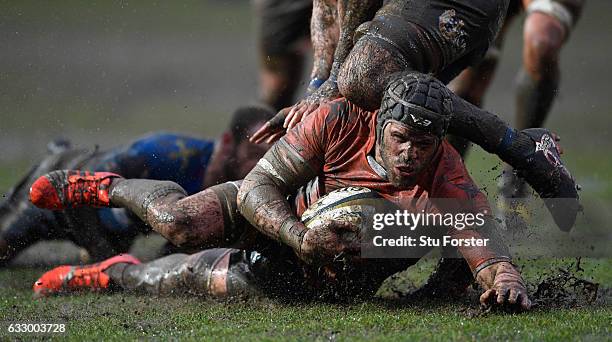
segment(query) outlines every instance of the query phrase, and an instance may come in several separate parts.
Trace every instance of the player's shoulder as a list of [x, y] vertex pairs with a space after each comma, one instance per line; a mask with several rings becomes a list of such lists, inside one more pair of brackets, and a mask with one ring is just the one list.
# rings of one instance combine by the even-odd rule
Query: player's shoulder
[[461, 199], [472, 199], [476, 197], [480, 191], [470, 176], [461, 156], [447, 140], [443, 140], [441, 147], [441, 151], [434, 177], [434, 196], [441, 197]]
[[345, 98], [343, 97], [321, 104], [315, 114], [322, 118], [323, 118], [327, 121], [340, 120], [346, 120], [361, 115], [367, 115], [371, 113], [364, 110], [360, 108], [356, 105]]
[[362, 109], [345, 98], [340, 98], [321, 105], [316, 114], [318, 116], [316, 119], [329, 128], [338, 129], [342, 129], [353, 126], [358, 122], [369, 122], [374, 114]]
[[443, 139], [440, 146], [441, 150], [440, 165], [438, 166], [454, 175], [459, 176], [463, 174], [467, 174], [467, 170], [464, 163], [463, 159], [459, 153], [452, 145], [447, 139]]

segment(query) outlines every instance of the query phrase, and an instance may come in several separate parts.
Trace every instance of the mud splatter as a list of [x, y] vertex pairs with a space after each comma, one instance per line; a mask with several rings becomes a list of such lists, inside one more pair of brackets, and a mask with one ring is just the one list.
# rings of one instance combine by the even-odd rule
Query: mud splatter
[[583, 270], [580, 266], [581, 259], [577, 258], [575, 262], [565, 267], [558, 267], [553, 274], [546, 275], [535, 285], [530, 290], [533, 303], [537, 307], [563, 307], [567, 308], [580, 307], [595, 304], [599, 300], [604, 300], [603, 295], [598, 298], [599, 288], [599, 284], [583, 278]]
[[[559, 267], [543, 274], [541, 278], [534, 282], [529, 282], [527, 286], [532, 304], [532, 309], [576, 308], [590, 306], [596, 306], [605, 302], [610, 295], [609, 291], [601, 291], [599, 284], [583, 278], [583, 270], [580, 265], [581, 259], [576, 257], [575, 262], [571, 262], [567, 266]], [[481, 317], [493, 312], [507, 312], [512, 313], [518, 311], [513, 307], [481, 307], [478, 309], [471, 307], [466, 308], [463, 313], [470, 317]]]

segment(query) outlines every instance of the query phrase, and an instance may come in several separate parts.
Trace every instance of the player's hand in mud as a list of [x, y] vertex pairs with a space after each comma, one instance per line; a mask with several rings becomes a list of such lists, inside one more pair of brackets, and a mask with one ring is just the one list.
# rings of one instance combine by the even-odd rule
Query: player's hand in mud
[[476, 277], [477, 282], [486, 290], [480, 297], [480, 301], [484, 308], [494, 305], [506, 306], [521, 311], [529, 310], [531, 307], [531, 302], [528, 296], [526, 287], [523, 279], [517, 269], [510, 262], [500, 262], [489, 266], [481, 270]]
[[323, 265], [332, 263], [338, 255], [358, 255], [360, 248], [359, 242], [357, 236], [358, 228], [354, 225], [348, 222], [333, 220], [328, 220], [318, 226], [310, 228], [304, 235], [300, 248], [299, 257], [307, 263], [315, 265]]
[[317, 109], [321, 104], [335, 99], [340, 96], [336, 81], [332, 77], [323, 83], [319, 88], [304, 99], [295, 104], [288, 113], [282, 126], [288, 130], [294, 127], [306, 117]]

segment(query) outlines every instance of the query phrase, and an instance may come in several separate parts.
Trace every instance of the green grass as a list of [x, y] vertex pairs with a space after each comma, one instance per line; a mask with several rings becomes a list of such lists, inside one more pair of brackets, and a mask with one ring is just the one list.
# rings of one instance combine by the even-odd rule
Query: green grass
[[[450, 303], [430, 302], [408, 303], [391, 299], [348, 304], [312, 303], [284, 303], [271, 300], [256, 300], [220, 302], [197, 297], [170, 297], [162, 298], [140, 295], [118, 293], [98, 295], [94, 294], [32, 300], [30, 286], [45, 269], [0, 269], [0, 339], [22, 337], [26, 335], [9, 335], [6, 330], [9, 322], [29, 321], [36, 322], [66, 322], [68, 334], [60, 336], [75, 340], [92, 339], [185, 338], [189, 339], [302, 340], [515, 340], [553, 341], [577, 339], [588, 340], [609, 340], [612, 324], [612, 307], [609, 303], [612, 284], [612, 259], [584, 259], [582, 265], [584, 277], [600, 284], [604, 297], [596, 304], [573, 308], [537, 308], [530, 312], [516, 315], [494, 312], [483, 315], [475, 315], [479, 310], [474, 293], [470, 299]], [[608, 161], [599, 160], [594, 151], [576, 151], [568, 161], [578, 178], [598, 175], [600, 184], [596, 191], [583, 192], [583, 198], [605, 209], [612, 201], [608, 170], [612, 169]], [[434, 260], [430, 258], [422, 261], [385, 284], [380, 294], [385, 297], [394, 291], [404, 291], [424, 282], [434, 266]], [[544, 277], [557, 273], [559, 267], [566, 267], [573, 261], [569, 259], [531, 259], [523, 258], [519, 261], [533, 293], [535, 284]], [[469, 158], [468, 164], [477, 182], [493, 195], [495, 191], [496, 158], [475, 150]], [[6, 189], [28, 168], [28, 162], [0, 166], [0, 189]], [[596, 230], [605, 231], [605, 212], [591, 220], [603, 222]], [[576, 229], [593, 229], [582, 222]]]
[[[606, 302], [573, 308], [537, 308], [528, 313], [514, 314], [495, 312], [481, 314], [474, 298], [450, 302], [410, 302], [379, 298], [364, 302], [341, 304], [315, 302], [289, 303], [263, 299], [216, 301], [198, 297], [155, 297], [124, 293], [78, 295], [32, 300], [29, 286], [42, 270], [38, 269], [6, 269], [0, 271], [0, 319], [1, 325], [0, 338], [18, 337], [5, 332], [9, 322], [66, 322], [69, 340], [95, 339], [103, 337], [109, 339], [166, 338], [270, 340], [442, 340], [518, 340], [553, 341], [575, 339], [607, 340], [610, 336], [612, 324], [612, 307]], [[611, 259], [587, 259], [582, 262], [585, 276], [601, 283], [603, 287], [609, 288], [612, 283], [610, 273]], [[554, 272], [557, 267], [567, 267], [569, 260], [522, 260], [527, 280], [536, 281], [545, 273]], [[431, 258], [420, 263], [395, 282], [399, 287], [422, 282], [435, 264]]]
[[[0, 101], [4, 115], [0, 124], [0, 133], [28, 141], [33, 140], [37, 149], [9, 158], [0, 154], [0, 194], [4, 193], [29, 167], [43, 151], [47, 132], [79, 138], [89, 144], [90, 135], [112, 146], [152, 129], [179, 130], [214, 138], [224, 126], [228, 115], [220, 109], [248, 101], [254, 92], [240, 92], [219, 100], [209, 95], [206, 87], [191, 84], [186, 74], [195, 72], [208, 87], [222, 87], [224, 79], [256, 85], [255, 73], [248, 70], [246, 60], [256, 59], [256, 51], [228, 48], [250, 41], [252, 13], [246, 2], [184, 1], [179, 3], [134, 1], [94, 2], [67, 1], [47, 3], [27, 0], [3, 2], [0, 6], [0, 21], [10, 42], [26, 42], [5, 53], [9, 58], [0, 78], [3, 90]], [[430, 302], [407, 303], [391, 299], [341, 305], [325, 303], [283, 303], [270, 300], [256, 300], [220, 302], [196, 297], [176, 297], [164, 298], [127, 294], [84, 295], [31, 300], [31, 285], [45, 269], [33, 268], [0, 269], [0, 339], [29, 339], [32, 335], [7, 335], [6, 321], [67, 322], [68, 335], [69, 340], [171, 339], [318, 340], [549, 340], [611, 340], [612, 310], [609, 302], [612, 284], [612, 259], [583, 259], [583, 277], [602, 284], [605, 302], [577, 308], [537, 308], [529, 313], [514, 315], [494, 312], [479, 316], [475, 298], [450, 303]], [[608, 158], [610, 103], [605, 98], [606, 75], [593, 58], [607, 54], [583, 54], [589, 43], [604, 35], [606, 9], [586, 13], [563, 55], [564, 87], [551, 124], [564, 135], [566, 152], [564, 159], [583, 188], [581, 195], [585, 210], [574, 231], [581, 232], [610, 232], [612, 201], [612, 159]], [[468, 168], [493, 202], [496, 191], [495, 179], [501, 170], [496, 157], [475, 150], [468, 159]], [[408, 289], [424, 282], [436, 262], [428, 258], [386, 284], [380, 295]], [[519, 260], [524, 275], [531, 285], [571, 263], [569, 259], [523, 259]], [[505, 93], [517, 68], [520, 34], [515, 24], [515, 37], [508, 39], [506, 55], [498, 77]], [[170, 49], [180, 63], [169, 57], [154, 59], [150, 70], [142, 71], [132, 58]], [[187, 43], [207, 49], [219, 49], [227, 54], [225, 60], [189, 62], [208, 55], [197, 49], [186, 49]], [[156, 88], [147, 85], [175, 74], [187, 79], [177, 83], [179, 92], [175, 93], [171, 86]], [[218, 68], [228, 70], [227, 65], [233, 66], [232, 72], [221, 79], [213, 78], [203, 71]], [[126, 61], [108, 61], [96, 58], [95, 53], [110, 57], [125, 54]], [[28, 47], [46, 43], [32, 52]], [[592, 93], [598, 102], [582, 95]], [[83, 49], [70, 48], [80, 41]], [[511, 113], [513, 108], [501, 108], [503, 113]], [[201, 91], [195, 95], [189, 92], [193, 87]], [[83, 52], [72, 59], [67, 53], [78, 53]], [[128, 71], [125, 77], [114, 73]], [[594, 2], [589, 7], [603, 6]]]

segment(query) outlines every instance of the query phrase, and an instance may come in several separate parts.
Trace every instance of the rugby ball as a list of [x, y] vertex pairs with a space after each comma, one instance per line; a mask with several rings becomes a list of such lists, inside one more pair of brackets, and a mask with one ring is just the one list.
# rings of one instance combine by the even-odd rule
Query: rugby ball
[[301, 219], [306, 227], [311, 228], [318, 226], [329, 220], [335, 220], [349, 222], [358, 227], [360, 232], [363, 232], [371, 222], [374, 214], [378, 212], [387, 212], [395, 206], [376, 192], [370, 189], [363, 187], [345, 187], [333, 191], [321, 197], [314, 203], [302, 214]]

